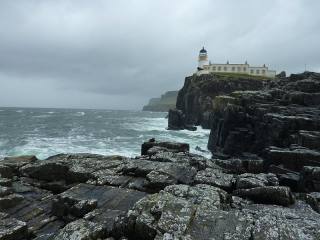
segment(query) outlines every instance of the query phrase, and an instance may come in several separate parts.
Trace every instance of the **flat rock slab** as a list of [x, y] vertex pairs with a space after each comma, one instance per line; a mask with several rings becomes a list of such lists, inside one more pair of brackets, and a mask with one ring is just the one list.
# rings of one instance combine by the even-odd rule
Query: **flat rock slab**
[[71, 215], [76, 218], [84, 216], [87, 213], [97, 208], [99, 209], [112, 210], [127, 211], [140, 199], [147, 195], [146, 193], [138, 191], [108, 186], [96, 186], [89, 184], [85, 184], [81, 183], [58, 195], [56, 199], [53, 204], [53, 213], [60, 217], [64, 216]]
[[9, 218], [11, 217], [1, 219], [1, 215], [0, 217], [0, 240], [19, 240], [26, 239], [28, 236], [28, 231], [27, 224], [14, 218]]
[[59, 232], [56, 237], [53, 238], [53, 240], [84, 240], [101, 239], [104, 235], [104, 229], [102, 225], [88, 221], [81, 219], [77, 220], [68, 224], [62, 229]]
[[198, 171], [195, 177], [195, 183], [212, 185], [228, 191], [232, 189], [235, 179], [233, 175], [224, 173], [220, 170], [219, 169], [215, 169], [207, 168], [207, 169], [200, 171]]
[[49, 234], [55, 232], [59, 229], [64, 226], [64, 223], [56, 218], [57, 217], [52, 216], [51, 211], [52, 200], [54, 197], [51, 193], [47, 191], [27, 184], [19, 181], [13, 183], [12, 188], [15, 193], [0, 199], [0, 204], [3, 209], [1, 210], [10, 216], [26, 223], [30, 232], [35, 235]]

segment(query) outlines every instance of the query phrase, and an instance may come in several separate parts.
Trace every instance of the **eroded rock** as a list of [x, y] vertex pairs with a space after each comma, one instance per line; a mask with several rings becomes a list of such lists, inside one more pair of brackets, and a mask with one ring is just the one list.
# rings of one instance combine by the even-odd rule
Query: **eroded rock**
[[266, 186], [262, 187], [256, 187], [248, 189], [239, 189], [234, 191], [233, 194], [245, 198], [247, 198], [257, 203], [273, 204], [285, 206], [288, 206], [294, 203], [294, 197], [288, 187], [276, 186]]
[[72, 240], [70, 239], [79, 240], [85, 240], [100, 239], [104, 237], [104, 228], [102, 225], [85, 220], [81, 219], [80, 219], [66, 225], [63, 229], [61, 229], [57, 235], [52, 239], [55, 240]]
[[0, 214], [0, 239], [3, 240], [20, 240], [27, 239], [29, 235], [28, 234], [28, 230], [27, 225], [26, 223], [10, 217], [6, 218], [1, 217], [1, 212]]

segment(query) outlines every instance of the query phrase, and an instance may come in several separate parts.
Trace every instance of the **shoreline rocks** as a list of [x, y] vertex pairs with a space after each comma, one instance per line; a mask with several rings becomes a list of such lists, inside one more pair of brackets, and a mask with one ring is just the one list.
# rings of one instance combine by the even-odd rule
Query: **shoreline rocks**
[[253, 239], [293, 239], [319, 239], [320, 220], [319, 216], [320, 200], [318, 189], [318, 167], [303, 167], [298, 180], [300, 188], [293, 189], [281, 183], [287, 183], [277, 175], [282, 173], [280, 168], [264, 168], [262, 159], [257, 158], [247, 159], [210, 159], [190, 153], [188, 144], [168, 142], [160, 142], [153, 139], [141, 145], [142, 155], [134, 158], [88, 154], [60, 154], [44, 160], [38, 160], [33, 157], [15, 158], [6, 158], [0, 161], [1, 176], [0, 180], [0, 239], [72, 240], [125, 239], [228, 239], [248, 240]]

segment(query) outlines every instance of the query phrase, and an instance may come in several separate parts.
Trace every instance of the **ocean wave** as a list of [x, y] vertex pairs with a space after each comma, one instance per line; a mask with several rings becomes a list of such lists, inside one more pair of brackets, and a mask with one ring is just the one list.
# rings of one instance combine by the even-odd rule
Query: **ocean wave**
[[[21, 115], [13, 116], [9, 114], [7, 115], [2, 113], [0, 117], [5, 117], [0, 126], [0, 132], [8, 136], [8, 142], [0, 142], [0, 156], [33, 154], [42, 159], [58, 153], [79, 153], [83, 152], [110, 155], [122, 155], [130, 157], [136, 156], [140, 154], [141, 144], [151, 138], [155, 138], [159, 141], [172, 141], [189, 143], [191, 152], [203, 155], [207, 154], [196, 149], [197, 145], [202, 149], [206, 149], [209, 134], [209, 130], [199, 128], [194, 132], [185, 130], [179, 131], [172, 131], [166, 130], [167, 126], [167, 119], [156, 113], [116, 111], [94, 111], [62, 110], [50, 111], [50, 109], [42, 110], [38, 110], [32, 113], [26, 108], [23, 120], [21, 122]], [[55, 120], [53, 113], [61, 114], [61, 118]], [[12, 128], [11, 125], [19, 126], [19, 129]], [[37, 120], [34, 118], [45, 118], [42, 120]], [[86, 115], [85, 119], [80, 117]]]
[[88, 142], [88, 144], [83, 144], [78, 140], [85, 140], [85, 137], [79, 137], [75, 138], [29, 138], [26, 144], [19, 146], [17, 146], [4, 153], [2, 151], [1, 155], [6, 156], [31, 155], [36, 155], [40, 159], [44, 159], [50, 156], [61, 153], [87, 153], [109, 155], [121, 155], [130, 157], [134, 157], [140, 153], [140, 146], [127, 142], [126, 146], [121, 145], [117, 145], [115, 141], [108, 141], [108, 139], [104, 139], [103, 141], [99, 141], [94, 139], [86, 139]]
[[121, 136], [117, 136], [112, 139], [119, 140], [129, 140], [134, 138], [135, 137]]
[[196, 131], [182, 130], [180, 130], [180, 132], [191, 137], [209, 137], [210, 131], [210, 129], [204, 129], [200, 127], [198, 127]]
[[34, 118], [47, 118], [51, 117], [51, 115], [47, 115], [43, 114], [45, 115], [41, 115], [31, 116]]
[[78, 112], [73, 115], [75, 116], [83, 116], [87, 113], [83, 112]]
[[167, 126], [167, 120], [163, 118], [141, 118], [143, 119], [139, 119], [139, 121], [132, 123], [124, 123], [122, 124], [125, 128], [141, 132], [150, 131], [165, 131]]

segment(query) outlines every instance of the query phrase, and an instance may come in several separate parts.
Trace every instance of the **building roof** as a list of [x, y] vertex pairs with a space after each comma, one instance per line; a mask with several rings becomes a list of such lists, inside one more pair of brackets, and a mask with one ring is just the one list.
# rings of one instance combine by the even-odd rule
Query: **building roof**
[[207, 52], [204, 48], [204, 46], [200, 51], [200, 53], [207, 53]]

